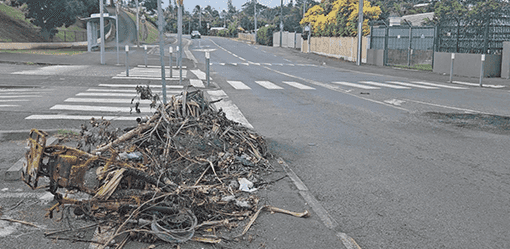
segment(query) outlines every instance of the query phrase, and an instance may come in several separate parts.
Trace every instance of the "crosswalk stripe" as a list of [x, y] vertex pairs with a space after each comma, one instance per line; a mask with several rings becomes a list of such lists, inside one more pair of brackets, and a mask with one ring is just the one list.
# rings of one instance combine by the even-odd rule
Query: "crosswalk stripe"
[[191, 70], [191, 72], [197, 76], [200, 80], [207, 80], [207, 78], [206, 73], [201, 71], [202, 70], [196, 69], [198, 70]]
[[[147, 65], [147, 68], [161, 68], [161, 66]], [[146, 68], [145, 65], [137, 65], [138, 68]], [[174, 69], [179, 69], [179, 67], [174, 65], [171, 67]], [[171, 68], [169, 66], [165, 66], [166, 70], [167, 69]], [[185, 69], [188, 67], [186, 66], [182, 66], [183, 69]]]
[[242, 82], [240, 81], [227, 81], [234, 89], [241, 90], [247, 90], [251, 89], [251, 88]]
[[27, 89], [28, 88], [20, 89], [1, 89], [0, 87], [0, 93], [21, 93], [25, 94], [25, 93], [33, 91], [39, 92], [46, 91], [51, 91], [51, 89], [35, 89], [31, 88]]
[[364, 85], [348, 82], [331, 82], [333, 83], [342, 85], [347, 86], [359, 88], [369, 90], [381, 89], [378, 87], [376, 87]]
[[[116, 76], [112, 77], [112, 79], [116, 79], [131, 80], [161, 80], [161, 77], [146, 77], [132, 76], [130, 75], [129, 77], [125, 76]], [[173, 80], [177, 81], [179, 80], [179, 76], [172, 75], [175, 77], [171, 78], [164, 78], [167, 80]]]
[[[135, 89], [137, 85], [138, 86], [148, 86], [145, 84], [146, 85], [142, 84], [99, 84], [99, 86], [106, 87], [116, 87], [131, 88]], [[167, 85], [166, 88], [183, 89], [184, 86], [180, 85]], [[150, 88], [162, 88], [162, 85], [149, 85]]]
[[420, 84], [425, 85], [434, 86], [443, 88], [456, 89], [469, 89], [469, 88], [453, 86], [440, 84], [426, 82], [420, 81], [412, 81], [412, 83]]
[[[136, 93], [113, 93], [95, 92], [81, 92], [83, 93], [78, 93], [74, 96], [102, 96], [119, 97], [134, 97]], [[179, 94], [182, 92], [180, 91], [167, 91], [167, 94]]]
[[6, 96], [8, 95], [2, 95], [4, 96], [0, 96], [0, 98], [25, 98], [38, 97], [42, 97], [42, 95], [10, 95]]
[[[135, 110], [130, 107], [120, 107], [100, 106], [78, 105], [59, 105], [61, 104], [53, 106], [49, 109], [52, 110], [59, 110], [80, 111], [88, 111], [109, 112], [122, 112], [131, 113], [129, 112], [135, 113]], [[139, 108], [142, 113], [149, 113], [151, 112], [151, 108], [147, 107], [143, 107]]]
[[14, 72], [10, 74], [27, 75], [53, 75], [60, 74], [71, 71], [76, 70], [82, 70], [88, 67], [90, 67], [86, 65], [57, 65], [53, 66], [47, 66], [43, 67], [33, 70], [27, 70], [15, 72]]
[[0, 102], [23, 102], [28, 101], [30, 100], [24, 99], [1, 99]]
[[100, 89], [94, 88], [90, 88], [85, 91], [96, 92], [123, 92], [132, 93], [136, 93], [136, 91], [133, 87], [133, 89]]
[[408, 83], [395, 81], [386, 81], [389, 83], [401, 85], [413, 87], [425, 89], [438, 89], [440, 88], [430, 86], [426, 86], [422, 85]]
[[18, 105], [0, 105], [0, 107], [16, 107], [20, 105]]
[[89, 120], [92, 118], [101, 118], [101, 117], [107, 120], [113, 121], [117, 120], [118, 121], [131, 121], [135, 120], [138, 116], [113, 116], [93, 115], [31, 115], [27, 117], [24, 119], [31, 120]]
[[247, 66], [250, 64], [248, 63], [239, 63], [246, 66]]
[[209, 90], [211, 91], [207, 91], [207, 92], [213, 101], [221, 99], [223, 100], [213, 104], [217, 109], [221, 108], [229, 119], [240, 123], [249, 128], [253, 129], [253, 127], [248, 121], [236, 105], [229, 99], [227, 94], [222, 90]]
[[359, 81], [359, 83], [372, 85], [376, 86], [392, 88], [397, 89], [411, 89], [411, 88], [403, 86], [394, 85], [390, 84], [376, 82], [370, 81]]
[[287, 81], [283, 81], [283, 83], [287, 84], [296, 88], [304, 90], [315, 90], [315, 88], [305, 85], [300, 83]]
[[231, 65], [236, 66], [237, 66], [237, 63], [230, 63]]
[[198, 79], [190, 79], [190, 84], [195, 87], [198, 88], [205, 88], [205, 87], [202, 80]]
[[[105, 99], [101, 98], [69, 98], [65, 100], [64, 101], [64, 102], [68, 102], [87, 103], [102, 103], [129, 104], [131, 103], [132, 98], [126, 99], [121, 99], [109, 98]], [[142, 104], [149, 104], [153, 101], [149, 100], [140, 100], [138, 101]]]
[[258, 84], [267, 89], [273, 90], [282, 89], [283, 89], [283, 88], [268, 81], [254, 81]]

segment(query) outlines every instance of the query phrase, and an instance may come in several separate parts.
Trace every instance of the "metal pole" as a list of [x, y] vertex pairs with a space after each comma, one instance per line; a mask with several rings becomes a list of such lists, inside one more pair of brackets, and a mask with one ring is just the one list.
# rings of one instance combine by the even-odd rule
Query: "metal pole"
[[147, 69], [147, 45], [144, 45], [144, 60], [145, 66]]
[[101, 38], [100, 53], [100, 63], [104, 65], [105, 64], [104, 51], [105, 53], [104, 41], [105, 43], [104, 34], [104, 15], [103, 4], [103, 0], [100, 0], [100, 34]]
[[170, 69], [169, 75], [170, 73], [170, 78], [173, 78], [173, 65], [172, 67], [173, 61], [172, 63], [173, 57], [172, 59], [173, 55], [172, 57], [173, 51], [173, 49], [170, 45], [169, 47], [169, 69], [170, 67], [169, 71]]
[[139, 4], [138, 0], [135, 0], [136, 8], [136, 37], [137, 47], [139, 47]]
[[363, 22], [363, 0], [359, 0], [359, 7], [358, 34], [357, 59], [357, 64], [358, 66], [361, 65], [362, 49], [362, 40], [363, 32], [362, 28]]
[[125, 45], [126, 59], [125, 58], [126, 70], [126, 77], [129, 77], [129, 61], [128, 57], [129, 53], [129, 45]]
[[408, 53], [407, 59], [408, 61], [408, 67], [410, 67], [411, 63], [412, 46], [412, 27], [410, 27], [409, 30], [409, 36]]
[[283, 27], [283, 0], [281, 0], [281, 7], [280, 22], [281, 20], [280, 25], [280, 39], [279, 46], [282, 47], [282, 43]]
[[487, 55], [483, 54], [481, 56], [481, 67], [480, 71], [479, 86], [482, 87], [482, 80], [484, 76], [484, 68], [485, 56]]
[[119, 52], [119, 23], [118, 18], [120, 10], [119, 0], [118, 2], [117, 0], [116, 5], [116, 41], [117, 59], [117, 65], [121, 64], [120, 63]]
[[166, 77], [165, 70], [164, 53], [165, 47], [164, 42], [164, 33], [163, 29], [164, 23], [164, 18], [161, 3], [162, 2], [158, 0], [157, 2], [158, 20], [159, 40], [160, 56], [161, 68], [162, 90], [163, 100], [163, 104], [166, 104], [166, 88], [165, 75]]
[[179, 82], [181, 85], [182, 81], [182, 4], [179, 4], [178, 7], [178, 43], [179, 59], [178, 63], [179, 67]]
[[455, 53], [452, 53], [451, 55], [451, 59], [450, 74], [449, 83], [452, 83], [453, 73], [454, 63], [455, 57]]
[[257, 12], [256, 10], [257, 0], [255, 0], [254, 9], [254, 29], [255, 35], [254, 40], [255, 38], [255, 45], [257, 42]]
[[207, 83], [207, 87], [209, 87], [210, 83], [210, 54], [209, 52], [205, 52], [206, 66], [206, 73]]

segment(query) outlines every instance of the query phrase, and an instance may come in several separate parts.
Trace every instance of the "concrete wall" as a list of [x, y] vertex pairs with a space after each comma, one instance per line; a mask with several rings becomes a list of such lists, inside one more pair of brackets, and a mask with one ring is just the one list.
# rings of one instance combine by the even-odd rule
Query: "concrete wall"
[[[341, 58], [350, 61], [357, 61], [357, 37], [311, 37], [310, 42], [310, 52], [332, 57]], [[367, 59], [367, 49], [368, 41], [366, 37], [362, 37], [362, 62], [366, 63]], [[307, 41], [303, 41], [301, 51], [306, 53], [308, 50]]]
[[[282, 37], [282, 47], [293, 48], [301, 48], [302, 39], [301, 34], [302, 33], [296, 33], [292, 32], [284, 31]], [[277, 32], [273, 33], [273, 47], [279, 47], [280, 43], [280, 32]]]
[[366, 63], [368, 64], [380, 66], [384, 66], [384, 50], [378, 49], [368, 49], [367, 52], [367, 61]]
[[[481, 69], [481, 54], [475, 54], [455, 53], [455, 57], [453, 69], [453, 75], [472, 77], [479, 77]], [[486, 59], [484, 65], [484, 73], [483, 77], [500, 77], [501, 73], [501, 55], [486, 55]], [[433, 73], [444, 73], [449, 74], [451, 65], [451, 53], [441, 52], [435, 52], [434, 56]]]
[[510, 41], [505, 41], [507, 42], [503, 42], [503, 48], [501, 64], [501, 78], [509, 79], [510, 77]]
[[253, 42], [255, 42], [255, 34], [239, 33], [238, 34], [238, 38], [242, 40]]

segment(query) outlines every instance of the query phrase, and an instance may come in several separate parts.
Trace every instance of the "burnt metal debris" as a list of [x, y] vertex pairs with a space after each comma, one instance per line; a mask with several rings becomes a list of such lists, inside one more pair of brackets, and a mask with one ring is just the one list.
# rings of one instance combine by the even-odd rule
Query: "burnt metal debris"
[[[46, 145], [47, 133], [33, 128], [28, 139], [30, 148], [26, 155], [27, 162], [22, 169], [22, 180], [33, 189], [44, 188], [53, 194], [58, 203], [48, 210], [47, 216], [52, 218], [54, 212], [72, 206], [75, 215], [115, 228], [115, 232], [101, 245], [106, 246], [120, 234], [129, 234], [128, 238], [149, 242], [159, 239], [170, 243], [180, 243], [192, 240], [207, 243], [219, 243], [223, 240], [231, 240], [236, 237], [227, 237], [209, 232], [220, 228], [231, 229], [238, 226], [238, 222], [243, 220], [248, 222], [241, 235], [245, 234], [263, 209], [273, 212], [279, 212], [301, 217], [308, 217], [308, 211], [296, 213], [265, 205], [259, 208], [259, 197], [252, 193], [256, 188], [268, 183], [260, 178], [272, 170], [264, 138], [247, 128], [227, 118], [224, 112], [214, 110], [201, 91], [197, 90], [173, 96], [167, 104], [158, 106], [153, 115], [145, 119], [138, 119], [138, 126], [123, 130], [111, 128], [110, 123], [103, 119], [91, 119], [90, 125], [82, 125], [80, 140], [76, 148], [62, 145]], [[141, 87], [137, 89], [142, 99], [151, 99], [155, 102], [157, 98], [147, 89]], [[87, 198], [71, 198], [70, 193], [85, 193]], [[39, 187], [41, 177], [49, 177], [49, 184]]]

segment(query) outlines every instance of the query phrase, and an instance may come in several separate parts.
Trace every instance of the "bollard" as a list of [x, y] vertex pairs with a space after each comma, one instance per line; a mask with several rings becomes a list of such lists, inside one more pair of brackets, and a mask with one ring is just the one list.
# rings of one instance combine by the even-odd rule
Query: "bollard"
[[207, 87], [209, 87], [210, 83], [210, 76], [209, 78], [210, 72], [210, 54], [209, 52], [205, 52], [206, 69], [206, 75], [207, 83]]
[[482, 54], [481, 57], [481, 67], [480, 71], [479, 86], [482, 87], [482, 81], [484, 73], [484, 66], [485, 58], [485, 54]]
[[129, 61], [128, 57], [129, 53], [129, 45], [127, 45], [125, 46], [126, 58], [126, 63], [125, 61], [126, 67], [126, 77], [129, 77]]
[[147, 69], [147, 45], [144, 45], [144, 58], [145, 66]]
[[[182, 84], [182, 58], [183, 57], [179, 56], [178, 62], [179, 72], [179, 83]], [[178, 45], [176, 48], [176, 52], [178, 52], [180, 54], [180, 49]]]
[[451, 56], [451, 63], [450, 72], [450, 76], [449, 83], [452, 83], [453, 74], [453, 70], [455, 57], [455, 53], [452, 53]]
[[170, 74], [170, 78], [174, 77], [173, 76], [172, 60], [173, 60], [172, 56], [173, 52], [173, 49], [170, 45], [169, 47], [169, 62]]

